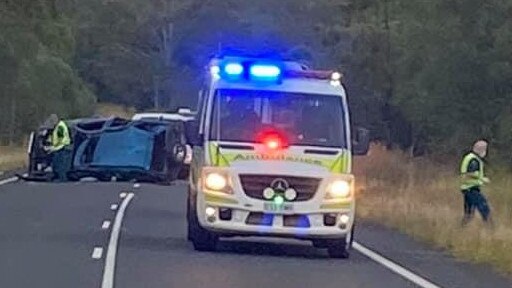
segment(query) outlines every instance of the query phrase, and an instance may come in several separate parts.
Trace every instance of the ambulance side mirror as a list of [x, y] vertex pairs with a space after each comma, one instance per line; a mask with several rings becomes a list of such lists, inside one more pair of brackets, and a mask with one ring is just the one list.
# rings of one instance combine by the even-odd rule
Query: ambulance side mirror
[[187, 139], [187, 144], [191, 145], [192, 147], [197, 146], [202, 146], [202, 138], [199, 133], [199, 122], [196, 120], [191, 120], [193, 121], [189, 121], [185, 122], [185, 135]]
[[359, 127], [355, 129], [354, 133], [354, 137], [352, 141], [352, 149], [353, 155], [358, 155], [362, 156], [367, 154], [369, 149], [370, 135], [369, 130], [361, 127]]

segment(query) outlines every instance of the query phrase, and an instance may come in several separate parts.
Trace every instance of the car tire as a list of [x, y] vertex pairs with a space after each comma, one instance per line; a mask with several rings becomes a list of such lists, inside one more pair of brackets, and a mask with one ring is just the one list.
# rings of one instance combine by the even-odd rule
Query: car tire
[[341, 239], [335, 240], [329, 240], [327, 249], [329, 257], [333, 258], [342, 259], [348, 259], [350, 255], [348, 249], [348, 245], [345, 237]]
[[188, 230], [188, 238], [192, 243], [196, 251], [202, 251], [206, 252], [215, 251], [217, 245], [218, 239], [218, 235], [207, 230], [202, 227], [198, 221], [196, 209], [194, 209], [189, 203]]

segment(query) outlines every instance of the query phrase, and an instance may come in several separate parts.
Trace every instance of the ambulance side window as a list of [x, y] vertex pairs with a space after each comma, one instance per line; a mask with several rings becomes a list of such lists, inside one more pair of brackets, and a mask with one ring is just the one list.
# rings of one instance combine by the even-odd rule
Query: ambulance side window
[[199, 128], [199, 133], [200, 135], [204, 135], [205, 125], [206, 109], [206, 105], [208, 96], [208, 92], [209, 90], [205, 87], [204, 86], [200, 93], [198, 101], [198, 115], [199, 119], [198, 120], [200, 125]]

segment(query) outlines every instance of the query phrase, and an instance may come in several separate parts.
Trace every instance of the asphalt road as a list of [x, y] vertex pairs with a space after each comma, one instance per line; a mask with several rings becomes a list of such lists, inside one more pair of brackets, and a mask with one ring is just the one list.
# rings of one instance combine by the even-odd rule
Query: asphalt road
[[[185, 185], [157, 186], [143, 184], [136, 188], [130, 183], [81, 183], [53, 184], [16, 182], [0, 185], [0, 287], [16, 287], [81, 288], [102, 287], [106, 270], [111, 269], [115, 287], [131, 288], [158, 287], [214, 288], [245, 287], [291, 287], [420, 287], [378, 262], [354, 250], [349, 260], [328, 259], [325, 251], [314, 249], [307, 243], [284, 240], [271, 242], [266, 239], [234, 239], [222, 242], [217, 253], [196, 253], [185, 239]], [[512, 287], [512, 281], [494, 272], [488, 267], [457, 262], [442, 251], [432, 250], [406, 236], [378, 225], [359, 223], [356, 241], [365, 247], [391, 260], [412, 273], [434, 283], [436, 287]], [[119, 235], [118, 246], [113, 249], [111, 238], [113, 234]], [[109, 249], [117, 253], [113, 259], [115, 267], [110, 266], [107, 254], [113, 254]], [[118, 217], [120, 230], [116, 232], [116, 217], [123, 211], [124, 217]]]

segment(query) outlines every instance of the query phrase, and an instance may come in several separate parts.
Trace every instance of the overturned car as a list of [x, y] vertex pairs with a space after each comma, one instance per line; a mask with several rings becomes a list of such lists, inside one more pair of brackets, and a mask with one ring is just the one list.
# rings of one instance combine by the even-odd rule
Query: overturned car
[[[72, 181], [78, 181], [84, 178], [94, 178], [100, 181], [130, 181], [164, 183], [170, 183], [177, 179], [186, 155], [186, 147], [184, 141], [184, 127], [181, 121], [164, 121], [156, 119], [135, 121], [118, 118], [87, 118], [66, 121], [69, 128], [72, 140], [72, 155], [69, 165], [68, 179]], [[52, 153], [47, 153], [45, 147], [49, 145], [48, 140], [54, 128], [43, 126], [31, 134], [28, 151], [29, 155], [28, 173], [23, 179], [37, 181], [50, 181], [55, 178], [51, 168]]]

